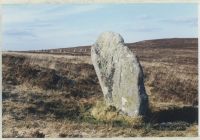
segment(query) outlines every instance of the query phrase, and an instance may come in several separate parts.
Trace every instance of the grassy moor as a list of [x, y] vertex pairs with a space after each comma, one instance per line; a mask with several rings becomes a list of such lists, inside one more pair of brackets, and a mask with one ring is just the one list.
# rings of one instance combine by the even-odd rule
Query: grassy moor
[[114, 106], [106, 107], [103, 101], [103, 94], [96, 74], [90, 58], [90, 46], [86, 46], [71, 48], [66, 48], [43, 50], [11, 52], [3, 52], [2, 59], [2, 81], [3, 86], [2, 97], [2, 110], [3, 114], [2, 119], [2, 125], [3, 137], [75, 137], [132, 137], [141, 136], [145, 137], [152, 136], [158, 137], [169, 136], [198, 136], [198, 126], [198, 42], [197, 38], [174, 38], [172, 39], [165, 39], [149, 40], [133, 43], [126, 44], [138, 57], [143, 68], [145, 79], [145, 85], [149, 99], [150, 109], [146, 118], [133, 118], [123, 115]]

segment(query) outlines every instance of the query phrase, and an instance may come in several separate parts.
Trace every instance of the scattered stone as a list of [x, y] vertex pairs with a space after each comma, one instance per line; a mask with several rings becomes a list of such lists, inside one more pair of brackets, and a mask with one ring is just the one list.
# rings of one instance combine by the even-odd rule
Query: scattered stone
[[109, 32], [105, 32], [100, 35], [96, 42], [91, 49], [91, 58], [101, 86], [104, 96], [107, 105], [111, 105], [121, 110], [125, 113], [130, 116], [145, 115], [148, 109], [148, 97], [145, 90], [143, 78], [143, 73], [142, 68], [137, 58], [131, 51], [128, 47], [124, 45], [124, 41], [120, 34]]

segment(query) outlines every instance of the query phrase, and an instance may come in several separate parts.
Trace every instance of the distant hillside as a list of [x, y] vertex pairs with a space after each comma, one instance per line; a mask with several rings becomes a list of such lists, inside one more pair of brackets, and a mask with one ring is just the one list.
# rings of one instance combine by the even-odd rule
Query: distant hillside
[[198, 39], [196, 38], [173, 38], [169, 39], [163, 39], [149, 40], [141, 41], [134, 43], [128, 43], [127, 46], [129, 46], [131, 48], [144, 47], [159, 48], [161, 47], [174, 48], [191, 47], [197, 47], [198, 45], [197, 46], [198, 42]]
[[[185, 48], [185, 49], [193, 47], [198, 47], [198, 39], [196, 38], [171, 38], [169, 39], [162, 39], [146, 40], [133, 43], [126, 43], [126, 44], [131, 50], [135, 50], [149, 47], [147, 48], [161, 48], [159, 47], [166, 48]], [[90, 50], [91, 46], [77, 46], [79, 47], [63, 48], [51, 49], [43, 50], [27, 51], [30, 52], [44, 53], [63, 54], [80, 55], [90, 55]]]

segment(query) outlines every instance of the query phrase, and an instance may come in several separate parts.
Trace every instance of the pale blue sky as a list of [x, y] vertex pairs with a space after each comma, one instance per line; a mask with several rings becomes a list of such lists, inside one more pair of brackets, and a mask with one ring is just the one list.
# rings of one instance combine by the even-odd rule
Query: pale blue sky
[[27, 5], [3, 5], [3, 20], [2, 24], [3, 30], [3, 50], [28, 50], [41, 49], [60, 48], [80, 46], [93, 44], [96, 40], [99, 34], [105, 31], [113, 31], [121, 34], [127, 44], [128, 43], [150, 39], [182, 37], [198, 37], [197, 27], [198, 9], [197, 4], [81, 4], [77, 5], [73, 4], [43, 4]]

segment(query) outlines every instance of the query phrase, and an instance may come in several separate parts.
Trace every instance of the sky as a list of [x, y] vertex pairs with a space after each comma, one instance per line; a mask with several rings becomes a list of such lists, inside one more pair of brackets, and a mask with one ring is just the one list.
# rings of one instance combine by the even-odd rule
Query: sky
[[121, 34], [124, 39], [125, 43], [130, 43], [144, 40], [164, 38], [189, 38], [198, 37], [198, 4], [37, 4], [33, 5], [29, 4], [16, 5], [3, 5], [2, 11], [3, 13], [2, 19], [3, 41], [3, 50], [36, 50], [40, 49], [63, 48], [81, 46], [94, 44], [99, 35], [103, 32], [108, 31], [112, 31]]

